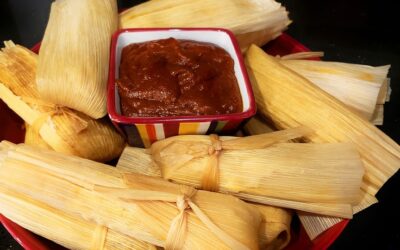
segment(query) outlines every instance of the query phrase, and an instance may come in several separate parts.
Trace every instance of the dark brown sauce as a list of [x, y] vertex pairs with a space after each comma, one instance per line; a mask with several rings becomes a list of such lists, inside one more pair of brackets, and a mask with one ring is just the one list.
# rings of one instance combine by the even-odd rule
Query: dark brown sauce
[[234, 71], [234, 61], [225, 50], [212, 44], [171, 38], [149, 42], [130, 44], [122, 49], [119, 78], [117, 82], [121, 100], [122, 112], [124, 116], [139, 117], [180, 116], [225, 114], [242, 112], [242, 101], [236, 77]]

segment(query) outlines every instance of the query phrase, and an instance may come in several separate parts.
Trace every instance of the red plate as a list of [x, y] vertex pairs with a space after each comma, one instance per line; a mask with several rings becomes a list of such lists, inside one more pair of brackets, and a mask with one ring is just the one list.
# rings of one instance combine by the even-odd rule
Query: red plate
[[[346, 226], [349, 220], [343, 220], [343, 221], [330, 228], [311, 242], [303, 228], [292, 232], [292, 239], [290, 243], [285, 249], [287, 250], [310, 249], [316, 250], [327, 249], [336, 239], [341, 233]], [[25, 249], [30, 250], [39, 250], [62, 249], [54, 244], [24, 229], [0, 214], [0, 220], [3, 225], [20, 245]], [[8, 140], [15, 143], [23, 142], [24, 134], [23, 121], [14, 113], [0, 100], [0, 119], [1, 123], [0, 136], [0, 140]], [[309, 49], [288, 35], [284, 34], [272, 41], [264, 47], [267, 52], [272, 55], [284, 55], [299, 52], [309, 51]], [[38, 52], [40, 45], [40, 43], [32, 48], [32, 51]]]

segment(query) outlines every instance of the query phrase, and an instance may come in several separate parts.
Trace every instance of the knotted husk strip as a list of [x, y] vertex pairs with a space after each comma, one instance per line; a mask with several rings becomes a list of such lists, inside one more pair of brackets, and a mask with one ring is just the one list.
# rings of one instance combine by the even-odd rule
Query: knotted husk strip
[[[238, 138], [221, 138], [223, 149], [225, 144], [230, 146], [237, 145], [241, 150], [223, 150], [219, 152], [218, 165], [220, 176], [214, 183], [219, 183], [218, 191], [232, 194], [242, 199], [275, 206], [291, 208], [298, 210], [347, 218], [352, 217], [352, 211], [350, 203], [356, 203], [359, 199], [360, 185], [363, 169], [357, 153], [350, 145], [343, 144], [335, 145], [323, 144], [319, 145], [276, 143], [301, 136], [302, 133], [295, 135], [295, 129], [290, 132], [283, 131], [261, 136], [262, 140], [252, 140], [263, 145], [270, 145], [273, 140], [276, 144], [266, 148], [247, 150], [244, 142], [248, 141], [249, 147], [254, 148], [254, 144], [247, 137], [241, 144]], [[208, 167], [211, 142], [209, 136], [190, 136], [186, 135], [168, 138], [153, 144], [150, 153], [152, 158], [151, 171], [157, 172], [154, 165], [161, 170], [163, 178], [179, 183], [190, 185], [200, 188]], [[299, 133], [302, 128], [297, 128]]]
[[167, 242], [172, 221], [180, 216], [175, 202], [188, 202], [191, 209], [183, 208], [184, 217], [188, 220], [186, 229], [176, 230], [186, 232], [181, 249], [258, 249], [258, 231], [261, 219], [258, 210], [234, 197], [222, 194], [203, 191], [196, 191], [192, 197], [188, 196], [184, 199], [182, 191], [185, 187], [157, 178], [131, 174], [125, 174], [116, 169], [106, 165], [72, 156], [65, 155], [55, 152], [20, 144], [6, 152], [6, 157], [2, 162], [0, 168], [0, 183], [9, 189], [23, 194], [69, 214], [78, 215], [83, 218], [105, 226], [113, 230], [161, 247], [173, 246], [175, 242]]
[[336, 62], [308, 60], [288, 60], [283, 57], [280, 63], [294, 71], [316, 85], [342, 102], [362, 116], [371, 121], [373, 120], [373, 115], [377, 104], [378, 96], [387, 76], [390, 65], [375, 67], [364, 65]]
[[105, 249], [126, 250], [130, 249], [135, 250], [155, 250], [156, 248], [152, 245], [135, 239], [92, 222], [85, 220], [78, 216], [73, 216], [31, 198], [25, 195], [12, 191], [0, 186], [0, 213], [19, 225], [43, 237], [53, 241], [69, 249]]
[[[259, 239], [260, 249], [266, 249], [270, 250], [275, 249], [282, 249], [290, 242], [290, 225], [292, 216], [292, 212], [290, 210], [269, 206], [258, 204], [254, 204], [260, 213], [262, 219], [259, 232]], [[155, 165], [153, 163], [150, 155], [145, 153], [145, 149], [130, 147], [126, 147], [120, 157], [116, 167], [118, 169], [125, 173], [134, 173], [161, 178], [161, 170]]]
[[336, 142], [350, 142], [355, 145], [362, 158], [366, 170], [362, 187], [369, 194], [374, 195], [379, 189], [398, 169], [400, 165], [400, 146], [365, 119], [350, 110], [340, 101], [322, 90], [306, 79], [283, 65], [275, 58], [268, 55], [256, 46], [252, 46], [247, 53], [246, 62], [259, 112], [273, 122], [274, 126], [280, 129], [285, 129], [303, 125], [315, 130], [314, 134], [306, 136], [309, 141], [317, 143]]
[[30, 126], [39, 133], [42, 139], [53, 149], [57, 151], [99, 161], [108, 161], [118, 156], [123, 149], [125, 143], [123, 138], [108, 121], [102, 120], [95, 120], [79, 112], [41, 100], [35, 85], [35, 79], [37, 63], [37, 55], [25, 48], [8, 41], [0, 53], [0, 98]]
[[286, 9], [273, 0], [221, 0], [217, 1], [211, 0], [194, 0], [190, 1], [182, 0], [152, 0], [133, 7], [125, 11], [120, 14], [120, 28], [153, 27], [210, 27], [225, 28], [231, 30], [235, 35], [243, 52], [253, 43], [261, 46], [280, 35], [287, 27], [290, 23]]
[[93, 118], [97, 119], [106, 115], [106, 87], [107, 83], [111, 36], [118, 28], [117, 0], [70, 0], [66, 1], [58, 0], [52, 3], [49, 19], [40, 49], [37, 77], [37, 87], [42, 98], [50, 102], [77, 110]]
[[[218, 161], [212, 161], [212, 167], [218, 168], [219, 178], [215, 182], [220, 184], [216, 188], [223, 192], [250, 194], [303, 202], [326, 203], [341, 203], [356, 204], [359, 199], [359, 190], [363, 172], [363, 168], [358, 154], [352, 144], [322, 144], [276, 143], [283, 140], [287, 140], [298, 137], [290, 129], [261, 135], [238, 138], [220, 142], [219, 148], [214, 145], [209, 136], [194, 135], [177, 136], [153, 143], [150, 150], [154, 163], [160, 167], [163, 178], [180, 183], [190, 184], [200, 188], [204, 188], [204, 175], [214, 179], [214, 175], [209, 176], [210, 158]], [[286, 136], [275, 140], [281, 133]], [[269, 142], [268, 137], [275, 138]], [[213, 151], [219, 152], [217, 156]]]

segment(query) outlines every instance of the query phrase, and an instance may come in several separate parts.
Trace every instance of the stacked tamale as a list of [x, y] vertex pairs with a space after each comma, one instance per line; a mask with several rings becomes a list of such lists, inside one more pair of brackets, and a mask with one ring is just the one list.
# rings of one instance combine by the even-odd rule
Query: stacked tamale
[[[379, 189], [398, 169], [400, 161], [400, 146], [364, 118], [347, 108], [344, 104], [280, 63], [277, 59], [268, 55], [256, 46], [252, 46], [246, 56], [246, 62], [251, 79], [259, 111], [274, 128], [282, 129], [305, 125], [315, 130], [315, 134], [305, 136], [305, 140], [313, 143], [330, 142], [351, 142], [356, 146], [366, 169], [362, 184], [363, 194], [360, 203], [353, 207], [354, 214], [377, 201], [374, 196]], [[315, 223], [316, 228], [308, 227], [310, 234], [314, 237], [327, 227], [323, 225], [331, 225], [341, 220], [333, 218], [306, 214], [299, 217], [309, 225]]]
[[243, 52], [253, 43], [261, 46], [280, 35], [287, 27], [290, 23], [286, 9], [279, 3], [273, 0], [220, 0], [216, 1], [212, 0], [152, 0], [133, 7], [125, 11], [120, 14], [120, 28], [155, 27], [210, 27], [225, 28], [231, 30], [235, 35]]
[[106, 89], [108, 74], [109, 51], [112, 34], [118, 29], [117, 5], [116, 0], [71, 0], [65, 1], [59, 0], [52, 3], [50, 15], [40, 50], [37, 74], [37, 89], [43, 99], [56, 104], [69, 107], [96, 119], [106, 116]]
[[[35, 80], [37, 64], [37, 55], [25, 48], [10, 42], [6, 42], [4, 47], [0, 53], [0, 98], [16, 113], [28, 124], [28, 143], [32, 140], [37, 141], [39, 135], [48, 146], [57, 151], [80, 156], [91, 159], [101, 161], [108, 161], [118, 156], [121, 152], [124, 146], [124, 139], [113, 127], [107, 120], [95, 120], [84, 114], [66, 107], [56, 105], [56, 104], [42, 100], [37, 90]], [[34, 132], [36, 139], [31, 137]]]
[[[54, 216], [72, 224], [91, 222], [94, 228], [89, 224], [84, 226], [93, 232], [83, 240], [93, 242], [102, 247], [109, 238], [108, 233], [112, 231], [126, 236], [169, 249], [258, 249], [259, 243], [258, 237], [261, 220], [260, 212], [256, 208], [228, 195], [197, 190], [187, 186], [174, 184], [160, 179], [131, 173], [127, 174], [99, 163], [88, 160], [22, 144], [18, 145], [2, 143], [0, 154], [0, 192], [2, 196], [10, 195], [31, 206], [44, 211], [51, 210], [52, 217], [38, 216], [45, 222], [40, 225], [54, 225]], [[19, 213], [15, 213], [12, 207], [0, 206], [0, 214], [13, 215], [16, 220]], [[87, 242], [74, 242], [78, 249], [88, 249], [80, 245], [91, 245]], [[60, 235], [60, 243], [67, 239], [69, 235]], [[45, 228], [47, 236], [52, 228]], [[32, 221], [37, 221], [37, 214], [31, 213], [35, 217]], [[21, 222], [30, 223], [20, 216]], [[22, 211], [26, 207], [18, 206]]]

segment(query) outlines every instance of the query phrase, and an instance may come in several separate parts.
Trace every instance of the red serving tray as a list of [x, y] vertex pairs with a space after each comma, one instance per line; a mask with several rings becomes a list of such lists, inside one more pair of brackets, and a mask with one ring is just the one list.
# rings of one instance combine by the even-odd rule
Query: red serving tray
[[[312, 241], [311, 241], [302, 227], [296, 231], [292, 230], [292, 237], [291, 241], [285, 250], [290, 250], [309, 249], [314, 250], [327, 249], [337, 238], [346, 226], [349, 220], [344, 220], [327, 230]], [[0, 220], [3, 225], [18, 243], [26, 250], [46, 250], [63, 249], [62, 247], [58, 246], [53, 243], [34, 234], [16, 224], [0, 214]], [[15, 143], [23, 142], [24, 136], [24, 132], [23, 121], [0, 100], [0, 140], [8, 140]], [[288, 35], [287, 34], [283, 34], [276, 39], [268, 43], [264, 48], [270, 55], [284, 55], [299, 52], [309, 51], [309, 49]], [[39, 43], [31, 49], [37, 53], [40, 47]]]

